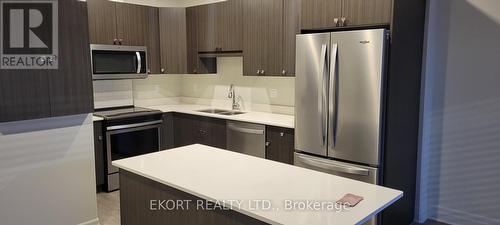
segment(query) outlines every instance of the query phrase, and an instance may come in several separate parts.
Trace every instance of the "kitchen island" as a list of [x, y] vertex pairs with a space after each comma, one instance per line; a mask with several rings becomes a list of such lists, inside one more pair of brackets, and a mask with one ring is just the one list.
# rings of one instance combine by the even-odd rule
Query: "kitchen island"
[[[120, 181], [121, 221], [123, 225], [142, 224], [154, 225], [159, 224], [301, 224], [362, 224], [403, 196], [403, 192], [328, 174], [202, 145], [197, 144], [116, 161], [111, 164], [120, 168]], [[348, 192], [365, 198], [357, 205], [349, 209], [334, 203]]]

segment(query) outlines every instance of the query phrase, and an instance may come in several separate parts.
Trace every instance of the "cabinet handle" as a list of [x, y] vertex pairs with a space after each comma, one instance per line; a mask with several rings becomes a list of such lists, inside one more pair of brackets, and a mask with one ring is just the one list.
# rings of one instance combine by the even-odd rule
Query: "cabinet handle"
[[346, 21], [348, 20], [344, 17], [342, 17], [341, 20], [341, 27], [347, 26], [346, 25]]
[[264, 75], [265, 73], [265, 71], [263, 70], [261, 70], [261, 75]]
[[115, 38], [113, 41], [113, 44], [116, 45], [118, 41], [119, 40]]
[[286, 70], [284, 68], [282, 71], [282, 75], [286, 75]]
[[337, 27], [339, 26], [339, 19], [338, 18], [334, 18], [334, 22], [336, 28]]
[[270, 146], [271, 142], [270, 141], [266, 141], [265, 144], [266, 148], [268, 146]]
[[121, 39], [118, 39], [119, 45], [122, 45], [123, 39], [119, 38]]
[[148, 74], [151, 74], [151, 70], [149, 68], [147, 71]]
[[98, 138], [99, 141], [102, 141], [103, 140], [103, 136], [101, 135], [99, 135]]
[[257, 70], [256, 74], [259, 75], [260, 74], [260, 70]]
[[163, 68], [161, 68], [161, 73], [165, 73], [166, 70]]
[[280, 132], [280, 136], [283, 137], [284, 136], [284, 132]]

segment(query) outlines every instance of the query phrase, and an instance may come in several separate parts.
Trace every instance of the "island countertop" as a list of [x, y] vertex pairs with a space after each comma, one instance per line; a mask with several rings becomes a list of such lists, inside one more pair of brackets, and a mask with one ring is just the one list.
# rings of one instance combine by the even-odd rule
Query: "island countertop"
[[[233, 210], [270, 224], [359, 224], [369, 219], [402, 197], [403, 193], [400, 191], [294, 166], [242, 154], [216, 148], [197, 144], [120, 160], [111, 162], [113, 165], [125, 170], [209, 201], [222, 202]], [[315, 209], [301, 208], [300, 204], [309, 202], [324, 205], [328, 202], [335, 202], [347, 193], [358, 195], [364, 198], [358, 205], [347, 210]], [[272, 203], [272, 209], [252, 207], [253, 200], [265, 200]], [[233, 200], [241, 200], [240, 204]], [[294, 208], [290, 206], [296, 204]]]

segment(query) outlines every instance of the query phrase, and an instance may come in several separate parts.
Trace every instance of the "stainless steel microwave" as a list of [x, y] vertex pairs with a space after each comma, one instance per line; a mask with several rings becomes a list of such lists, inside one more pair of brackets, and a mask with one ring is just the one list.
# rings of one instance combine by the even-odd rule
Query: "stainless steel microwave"
[[131, 79], [146, 78], [148, 73], [147, 62], [147, 49], [143, 46], [133, 46], [111, 45], [102, 45], [90, 44], [91, 54], [92, 75], [94, 80], [126, 79]]

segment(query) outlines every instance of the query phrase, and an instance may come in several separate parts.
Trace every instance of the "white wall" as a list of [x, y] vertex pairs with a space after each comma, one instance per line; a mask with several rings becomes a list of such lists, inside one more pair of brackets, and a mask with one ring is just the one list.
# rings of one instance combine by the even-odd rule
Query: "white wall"
[[73, 116], [5, 123], [0, 123], [0, 225], [28, 225], [39, 224], [62, 225], [97, 224], [97, 213], [95, 183], [93, 134], [92, 115], [79, 115]]
[[425, 76], [424, 103], [422, 129], [420, 199], [418, 218], [421, 222], [429, 217], [452, 224], [500, 224], [500, 90], [500, 0], [429, 0]]

